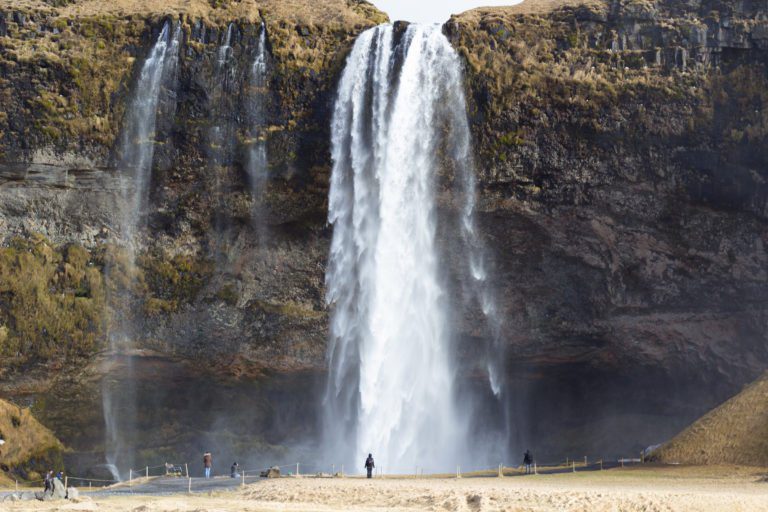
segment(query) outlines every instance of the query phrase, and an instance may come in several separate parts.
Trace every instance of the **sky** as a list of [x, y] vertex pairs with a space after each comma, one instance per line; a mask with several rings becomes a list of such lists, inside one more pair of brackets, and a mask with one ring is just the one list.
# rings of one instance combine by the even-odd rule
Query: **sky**
[[520, 2], [517, 0], [369, 0], [380, 9], [388, 13], [392, 21], [402, 20], [419, 23], [443, 23], [447, 21], [451, 14], [457, 14], [478, 7], [512, 5]]

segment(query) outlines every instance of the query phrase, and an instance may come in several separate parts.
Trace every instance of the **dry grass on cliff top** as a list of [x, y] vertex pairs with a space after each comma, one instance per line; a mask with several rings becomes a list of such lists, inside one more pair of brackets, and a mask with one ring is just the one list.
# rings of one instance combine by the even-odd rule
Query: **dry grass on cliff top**
[[203, 0], [75, 0], [62, 7], [53, 8], [48, 2], [41, 0], [0, 0], [0, 10], [23, 10], [49, 12], [55, 11], [59, 16], [73, 18], [109, 16], [124, 17], [133, 15], [150, 16], [177, 16], [182, 14], [194, 19], [204, 19], [214, 21], [225, 21], [237, 20], [256, 22], [260, 20], [260, 13], [266, 18], [273, 18], [307, 24], [322, 24], [337, 23], [345, 25], [370, 25], [372, 20], [379, 22], [387, 21], [386, 15], [378, 10], [371, 4], [363, 1], [331, 0], [221, 0], [217, 1]]
[[563, 8], [572, 8], [582, 6], [588, 7], [593, 10], [602, 11], [607, 10], [609, 4], [602, 0], [525, 0], [514, 5], [497, 7], [481, 7], [467, 11], [456, 16], [465, 21], [477, 21], [484, 16], [491, 14], [508, 14], [512, 15], [521, 14], [525, 15], [536, 14], [545, 14]]
[[729, 463], [768, 467], [768, 371], [740, 393], [704, 416], [674, 438], [657, 452], [657, 456], [664, 462], [677, 462], [691, 464], [716, 464]]

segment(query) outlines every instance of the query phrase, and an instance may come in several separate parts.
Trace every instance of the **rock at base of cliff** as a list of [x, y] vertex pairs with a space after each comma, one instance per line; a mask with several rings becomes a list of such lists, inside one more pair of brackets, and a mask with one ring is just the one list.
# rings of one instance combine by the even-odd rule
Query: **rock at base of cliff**
[[268, 469], [262, 472], [260, 476], [263, 478], [276, 478], [280, 477], [280, 471], [279, 467], [275, 466], [273, 467]]

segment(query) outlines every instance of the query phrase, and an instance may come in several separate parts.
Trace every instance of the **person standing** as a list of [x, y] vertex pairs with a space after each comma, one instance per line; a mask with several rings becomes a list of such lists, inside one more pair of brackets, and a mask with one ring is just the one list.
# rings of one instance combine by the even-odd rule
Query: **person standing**
[[44, 492], [48, 492], [48, 491], [52, 490], [53, 484], [52, 486], [54, 475], [53, 470], [49, 470], [45, 475], [44, 484]]
[[210, 452], [205, 452], [203, 458], [203, 459], [205, 478], [208, 479], [211, 477], [212, 461], [212, 456]]
[[526, 450], [523, 461], [525, 466], [525, 470], [526, 474], [530, 474], [533, 472], [532, 471], [531, 467], [533, 463], [533, 459], [531, 454], [529, 450]]
[[372, 454], [369, 453], [367, 458], [365, 462], [365, 467], [367, 471], [367, 478], [372, 478], [372, 474], [373, 470], [375, 467], [374, 458], [373, 460]]

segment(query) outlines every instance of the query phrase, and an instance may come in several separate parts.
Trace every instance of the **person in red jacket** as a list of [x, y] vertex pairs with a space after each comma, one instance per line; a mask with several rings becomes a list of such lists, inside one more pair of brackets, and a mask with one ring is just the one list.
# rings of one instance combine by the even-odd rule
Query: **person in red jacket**
[[206, 480], [207, 479], [211, 477], [212, 463], [212, 456], [210, 452], [205, 452], [203, 457], [204, 471]]

